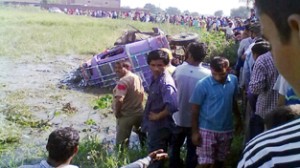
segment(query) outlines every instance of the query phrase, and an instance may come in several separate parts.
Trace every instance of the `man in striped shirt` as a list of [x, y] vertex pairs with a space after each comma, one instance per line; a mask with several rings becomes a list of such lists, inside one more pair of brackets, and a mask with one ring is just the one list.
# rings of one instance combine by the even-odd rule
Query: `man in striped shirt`
[[[258, 10], [260, 16], [263, 34], [268, 39], [272, 46], [275, 65], [286, 80], [290, 83], [292, 87], [299, 96], [300, 90], [300, 0], [256, 0], [255, 4]], [[251, 141], [249, 142], [244, 150], [242, 158], [239, 163], [238, 168], [277, 167], [286, 167], [288, 168], [300, 166], [300, 118], [283, 125], [265, 132], [257, 136]]]
[[[283, 167], [291, 168], [300, 166], [300, 119], [295, 120], [293, 119], [299, 118], [300, 110], [300, 105], [291, 105], [293, 106], [280, 107], [267, 114], [265, 120], [266, 127], [272, 129], [261, 134], [252, 139], [247, 145], [243, 152], [243, 156], [241, 160], [238, 165], [238, 168], [255, 168], [262, 167], [260, 168]], [[282, 125], [282, 123], [287, 122], [293, 120], [295, 121], [287, 123], [289, 124]]]

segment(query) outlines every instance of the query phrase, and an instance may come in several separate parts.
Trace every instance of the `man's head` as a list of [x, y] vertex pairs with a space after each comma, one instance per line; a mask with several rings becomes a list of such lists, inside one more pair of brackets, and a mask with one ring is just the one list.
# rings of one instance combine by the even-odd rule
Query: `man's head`
[[131, 65], [128, 61], [122, 60], [117, 62], [116, 61], [115, 67], [115, 71], [116, 75], [120, 78], [126, 75], [128, 71], [132, 70], [131, 69]]
[[243, 31], [238, 31], [234, 33], [234, 37], [237, 42], [242, 40], [242, 35]]
[[252, 39], [259, 37], [261, 37], [261, 25], [260, 24], [256, 22], [257, 23], [252, 23], [249, 27], [249, 29], [250, 35]]
[[207, 54], [207, 46], [203, 43], [195, 42], [190, 43], [187, 47], [187, 51], [186, 56], [187, 54], [187, 59], [190, 61], [199, 62], [199, 63], [203, 61], [203, 60]]
[[150, 52], [147, 57], [147, 62], [150, 67], [151, 70], [154, 77], [157, 77], [164, 72], [166, 68], [170, 61], [169, 55], [170, 54], [162, 50], [158, 49]]
[[62, 163], [66, 161], [75, 155], [78, 151], [79, 139], [80, 139], [78, 131], [70, 127], [64, 127], [66, 128], [61, 128], [57, 129], [50, 134], [46, 148], [49, 154], [49, 156], [48, 157], [57, 162], [62, 162]]
[[255, 61], [258, 57], [259, 56], [268, 52], [271, 50], [270, 45], [267, 41], [263, 41], [255, 43], [253, 47], [251, 48], [252, 52], [252, 54]]
[[300, 74], [300, 10], [300, 0], [256, 0], [255, 3], [257, 7], [261, 22], [263, 35], [266, 37], [271, 44], [275, 63], [279, 71], [292, 86], [299, 95], [300, 91], [300, 75], [294, 75], [296, 74]]
[[248, 38], [250, 35], [250, 24], [245, 24], [244, 27], [245, 28], [242, 34], [242, 39]]
[[275, 109], [266, 115], [264, 122], [266, 126], [267, 129], [271, 129], [284, 124], [300, 117], [300, 105], [292, 105], [288, 106], [285, 106], [279, 107]]
[[256, 2], [255, 3], [258, 9], [258, 13], [262, 16], [266, 16], [270, 18], [274, 24], [276, 29], [277, 29], [279, 37], [283, 43], [285, 43], [289, 42], [291, 36], [292, 30], [292, 25], [290, 25], [293, 21], [293, 15], [300, 15], [300, 1], [296, 0], [256, 0]]
[[215, 80], [220, 83], [224, 83], [226, 81], [228, 73], [229, 67], [229, 63], [228, 59], [227, 59], [223, 57], [216, 56], [211, 60], [210, 65], [212, 75]]

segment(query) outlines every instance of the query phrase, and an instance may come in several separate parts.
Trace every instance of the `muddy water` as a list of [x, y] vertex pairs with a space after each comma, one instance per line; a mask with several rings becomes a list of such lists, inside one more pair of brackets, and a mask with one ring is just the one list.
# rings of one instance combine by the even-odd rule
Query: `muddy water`
[[[86, 129], [90, 133], [98, 134], [103, 140], [104, 136], [108, 141], [113, 141], [115, 134], [115, 120], [112, 114], [106, 112], [109, 110], [93, 110], [93, 101], [103, 94], [111, 92], [106, 89], [102, 89], [95, 87], [84, 88], [73, 85], [68, 85], [71, 83], [60, 83], [64, 79], [70, 79], [72, 76], [71, 72], [77, 69], [78, 67], [83, 61], [80, 57], [72, 56], [63, 56], [35, 58], [28, 56], [24, 56], [21, 58], [0, 57], [0, 112], [6, 112], [10, 109], [15, 106], [28, 108], [28, 111], [38, 120], [46, 120], [55, 114], [53, 112], [61, 112], [51, 120], [51, 126], [49, 130], [44, 130], [33, 128], [25, 128], [23, 131], [22, 144], [40, 144], [44, 145], [47, 137], [51, 131], [58, 127], [67, 126], [72, 126], [80, 131], [83, 137], [86, 133]], [[71, 114], [61, 111], [68, 104], [73, 110]], [[96, 125], [93, 126], [83, 123], [89, 119], [96, 121]]]

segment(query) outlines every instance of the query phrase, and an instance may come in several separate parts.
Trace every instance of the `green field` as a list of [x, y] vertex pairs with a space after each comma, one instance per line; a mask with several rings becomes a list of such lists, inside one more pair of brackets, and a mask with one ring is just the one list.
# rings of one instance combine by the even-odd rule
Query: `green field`
[[63, 14], [54, 14], [34, 8], [24, 8], [14, 9], [1, 7], [0, 14], [0, 37], [0, 56], [10, 56], [33, 55], [41, 55], [45, 54], [50, 55], [66, 55], [71, 54], [84, 55], [88, 55], [91, 53], [97, 53], [108, 47], [111, 47], [115, 40], [126, 30], [130, 29], [129, 25], [133, 25], [137, 28], [143, 31], [150, 31], [152, 27], [158, 26], [166, 32], [171, 34], [180, 32], [185, 30], [186, 28], [169, 25], [156, 25], [148, 23], [143, 23], [126, 20], [120, 20], [116, 21], [111, 19], [100, 19], [84, 16], [70, 16]]
[[158, 27], [168, 34], [172, 35], [189, 31], [197, 32], [201, 41], [208, 43], [211, 54], [216, 55], [225, 54], [225, 56], [232, 57], [232, 52], [223, 51], [229, 45], [224, 39], [222, 34], [218, 33], [210, 33], [183, 26], [176, 26], [169, 24], [160, 24], [144, 23], [127, 20], [123, 20], [101, 19], [84, 16], [70, 16], [63, 14], [55, 14], [35, 8], [26, 8], [22, 7], [14, 8], [0, 7], [0, 56], [10, 56], [18, 57], [24, 55], [38, 56], [41, 55], [68, 55], [72, 54], [81, 55], [91, 55], [91, 53], [98, 53], [106, 48], [111, 47], [115, 40], [126, 30], [131, 29], [128, 25], [132, 25], [142, 31], [150, 31], [152, 27]]
[[[207, 43], [209, 48], [209, 56], [222, 55], [226, 56], [232, 60], [235, 58], [234, 42], [226, 42], [222, 33], [212, 33], [182, 26], [176, 26], [168, 24], [160, 24], [144, 23], [127, 20], [100, 19], [84, 16], [71, 16], [63, 14], [59, 14], [49, 13], [38, 8], [30, 7], [8, 7], [0, 6], [0, 58], [10, 59], [14, 60], [19, 58], [28, 59], [28, 61], [44, 61], [41, 59], [54, 59], [69, 56], [74, 56], [81, 58], [88, 58], [92, 55], [100, 52], [112, 46], [116, 39], [126, 30], [131, 29], [128, 25], [132, 25], [142, 31], [150, 31], [152, 27], [158, 27], [166, 33], [171, 35], [183, 32], [190, 31], [198, 33], [200, 41]], [[41, 122], [31, 120], [30, 111], [30, 104], [25, 106], [21, 100], [33, 97], [31, 92], [20, 88], [8, 96], [0, 96], [0, 103], [20, 103], [9, 111], [10, 116], [0, 110], [0, 167], [17, 167], [24, 163], [28, 163], [46, 156], [44, 148], [37, 148], [34, 145], [24, 148], [24, 144], [19, 144], [22, 137], [22, 129], [37, 129], [40, 131], [49, 130], [48, 126], [39, 127]], [[79, 153], [74, 160], [74, 164], [84, 167], [111, 168], [117, 167], [123, 165], [146, 155], [145, 149], [134, 149], [121, 153], [114, 149], [101, 145], [97, 137], [91, 136], [86, 136], [81, 142]], [[234, 167], [238, 159], [242, 141], [241, 137], [237, 137], [233, 144], [233, 151], [228, 162], [228, 167]], [[56, 101], [65, 95], [56, 95], [51, 98]], [[0, 78], [0, 89], [7, 88], [7, 84], [3, 84]], [[22, 158], [17, 156], [20, 149], [26, 157]], [[23, 113], [16, 113], [17, 109]], [[57, 89], [52, 86], [53, 90]], [[0, 109], [5, 106], [0, 106]]]

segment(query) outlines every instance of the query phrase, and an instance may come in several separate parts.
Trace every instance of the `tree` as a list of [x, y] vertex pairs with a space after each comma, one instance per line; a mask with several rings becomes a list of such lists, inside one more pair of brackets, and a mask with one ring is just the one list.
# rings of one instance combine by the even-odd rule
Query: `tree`
[[163, 12], [163, 9], [160, 8], [155, 6], [156, 5], [150, 4], [152, 3], [147, 3], [146, 5], [145, 3], [144, 9], [150, 10], [149, 11], [150, 13], [154, 13], [155, 14]]
[[158, 7], [156, 9], [157, 13], [164, 13], [164, 10]]
[[148, 4], [145, 4], [144, 9], [148, 9], [149, 11], [149, 12], [153, 13], [157, 13], [158, 11], [157, 12], [157, 7], [154, 5], [150, 3], [146, 3]]
[[255, 6], [255, 0], [240, 0], [240, 2], [245, 2], [245, 3], [248, 9], [251, 5], [250, 4], [250, 3], [254, 4], [252, 5]]
[[249, 9], [247, 9], [247, 7], [242, 6], [240, 7], [235, 9], [231, 9], [231, 13], [230, 16], [233, 17], [238, 17], [246, 19], [249, 17]]
[[222, 17], [223, 15], [223, 11], [221, 10], [219, 10], [215, 12], [214, 15], [215, 16]]
[[174, 7], [169, 7], [165, 10], [167, 14], [168, 13], [170, 15], [180, 15], [181, 13], [181, 12], [178, 8]]
[[199, 17], [201, 15], [197, 12], [191, 12], [191, 14], [190, 15], [194, 17]]
[[186, 10], [182, 13], [185, 15], [190, 15], [190, 12], [187, 10]]

